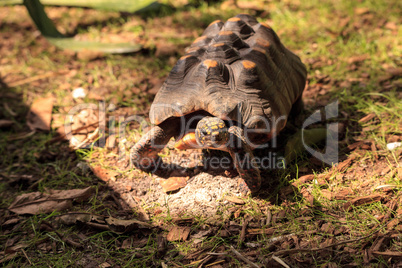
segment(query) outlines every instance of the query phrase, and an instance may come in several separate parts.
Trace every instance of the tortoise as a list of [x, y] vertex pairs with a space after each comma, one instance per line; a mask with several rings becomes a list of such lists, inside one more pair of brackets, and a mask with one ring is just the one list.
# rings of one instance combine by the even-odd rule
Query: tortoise
[[256, 193], [262, 185], [260, 171], [256, 160], [253, 155], [253, 150], [268, 141], [283, 129], [290, 115], [299, 113], [303, 109], [302, 94], [305, 86], [307, 71], [300, 58], [285, 48], [272, 28], [264, 23], [259, 23], [252, 15], [240, 14], [229, 19], [225, 23], [220, 20], [214, 21], [208, 26], [200, 37], [195, 40], [178, 61], [156, 95], [151, 107], [149, 115], [153, 127], [135, 144], [130, 153], [131, 162], [138, 168], [148, 171], [162, 168], [162, 162], [158, 154], [166, 145], [173, 136], [176, 140], [176, 149], [205, 148], [221, 150], [229, 152], [240, 175], [239, 190], [244, 194]]

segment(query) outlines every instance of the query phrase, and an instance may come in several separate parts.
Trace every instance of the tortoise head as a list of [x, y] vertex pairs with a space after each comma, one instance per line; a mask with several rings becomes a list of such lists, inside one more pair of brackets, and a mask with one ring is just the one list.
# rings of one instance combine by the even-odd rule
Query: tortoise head
[[221, 147], [225, 147], [229, 140], [229, 136], [228, 129], [225, 123], [222, 119], [215, 117], [210, 117], [208, 116], [201, 119], [198, 123], [195, 132], [195, 136], [198, 144], [205, 148], [214, 148], [218, 149]]

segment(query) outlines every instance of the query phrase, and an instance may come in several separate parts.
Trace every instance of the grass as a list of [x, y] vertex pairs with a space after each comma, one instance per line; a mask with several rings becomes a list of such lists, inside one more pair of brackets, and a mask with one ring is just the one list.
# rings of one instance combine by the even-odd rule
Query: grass
[[[226, 252], [224, 267], [241, 267], [245, 264], [229, 252], [230, 245], [255, 262], [271, 266], [276, 263], [267, 254], [284, 249], [295, 248], [295, 239], [301, 248], [310, 248], [365, 236], [380, 228], [379, 236], [402, 231], [400, 223], [391, 228], [386, 226], [393, 219], [400, 219], [397, 209], [389, 209], [391, 200], [398, 200], [400, 209], [401, 181], [400, 151], [387, 151], [386, 146], [394, 136], [401, 137], [402, 113], [400, 86], [402, 81], [399, 75], [382, 80], [388, 73], [387, 69], [400, 66], [402, 53], [400, 17], [401, 4], [397, 1], [311, 1], [300, 3], [288, 1], [271, 1], [264, 4], [264, 10], [249, 12], [259, 15], [258, 20], [267, 22], [276, 30], [284, 44], [299, 55], [308, 68], [309, 91], [319, 86], [322, 90], [305, 96], [307, 114], [337, 98], [340, 104], [340, 122], [344, 123], [345, 133], [340, 145], [342, 160], [357, 155], [349, 167], [341, 171], [322, 165], [313, 164], [308, 154], [301, 155], [288, 169], [268, 172], [269, 176], [277, 177], [277, 182], [265, 196], [244, 199], [245, 204], [222, 207], [216, 220], [184, 212], [181, 217], [194, 217], [190, 227], [193, 235], [211, 227], [214, 231], [195, 246], [192, 240], [167, 243], [166, 253], [159, 253], [158, 236], [165, 236], [175, 223], [173, 213], [153, 213], [171, 206], [168, 198], [165, 203], [140, 204], [151, 214], [150, 221], [164, 228], [160, 230], [139, 230], [123, 235], [79, 225], [67, 226], [58, 224], [56, 220], [58, 213], [33, 216], [15, 216], [6, 209], [18, 194], [37, 190], [43, 192], [47, 189], [74, 189], [94, 185], [97, 193], [88, 201], [75, 204], [71, 211], [85, 211], [108, 216], [128, 218], [141, 214], [134, 209], [124, 212], [115, 203], [109, 183], [100, 181], [89, 171], [84, 171], [76, 165], [83, 161], [96, 162], [106, 169], [121, 173], [120, 177], [134, 179], [144, 174], [114, 164], [116, 152], [98, 147], [71, 152], [65, 143], [48, 144], [55, 134], [38, 133], [24, 139], [11, 140], [17, 135], [28, 131], [25, 125], [25, 116], [32, 100], [50, 94], [56, 98], [54, 113], [60, 113], [78, 103], [95, 102], [89, 94], [84, 100], [72, 100], [71, 91], [77, 87], [82, 87], [119, 107], [126, 107], [131, 114], [146, 114], [154, 97], [146, 91], [157, 81], [163, 81], [178, 58], [184, 53], [184, 49], [212, 20], [225, 19], [243, 11], [231, 5], [222, 12], [221, 3], [202, 3], [198, 6], [178, 6], [176, 11], [161, 15], [154, 14], [145, 19], [136, 16], [120, 17], [118, 13], [93, 11], [76, 8], [47, 8], [62, 32], [76, 32], [83, 37], [104, 38], [111, 34], [130, 34], [143, 42], [146, 50], [135, 55], [104, 55], [99, 59], [87, 60], [56, 49], [34, 34], [34, 28], [22, 8], [7, 7], [0, 10], [0, 19], [5, 22], [0, 28], [0, 36], [13, 32], [0, 49], [4, 58], [0, 59], [0, 79], [7, 83], [57, 70], [68, 70], [66, 74], [21, 85], [1, 93], [11, 95], [10, 102], [1, 101], [0, 116], [16, 122], [11, 129], [0, 129], [0, 179], [0, 215], [5, 219], [0, 221], [0, 252], [12, 246], [26, 244], [15, 256], [3, 264], [10, 266], [80, 266], [109, 264], [113, 266], [132, 267], [161, 266], [163, 262], [169, 266], [196, 267], [196, 262], [208, 256], [206, 252]], [[311, 252], [281, 257], [287, 264], [295, 266], [324, 266], [333, 263], [339, 266], [353, 263], [357, 266], [396, 266], [397, 260], [379, 256], [367, 263], [361, 249], [370, 249], [376, 238], [372, 237], [334, 249], [338, 252]], [[286, 197], [281, 195], [282, 189], [306, 173], [316, 174], [315, 179], [326, 178], [325, 184], [307, 182]], [[377, 193], [384, 194], [383, 200], [345, 210], [344, 205], [352, 199]], [[275, 228], [275, 233], [250, 236], [241, 241], [241, 230], [246, 218], [249, 224], [248, 228], [262, 229]], [[349, 153], [345, 148], [359, 140], [374, 143], [377, 150], [360, 148]], [[127, 127], [128, 145], [139, 138], [144, 131], [133, 124]], [[159, 57], [154, 55], [162, 43], [181, 48], [165, 56]], [[393, 238], [383, 245], [384, 250], [402, 251], [399, 239]], [[76, 249], [61, 239], [55, 231], [83, 244], [85, 249]], [[31, 175], [38, 183], [34, 190], [20, 180], [22, 175]], [[392, 192], [383, 192], [374, 188], [386, 184], [397, 185]], [[342, 199], [333, 198], [346, 189], [350, 190], [349, 197]], [[376, 117], [364, 123], [358, 121], [371, 112]], [[53, 230], [41, 229], [41, 223], [52, 222]], [[18, 223], [11, 226], [4, 225], [6, 219], [18, 219]], [[269, 225], [265, 225], [268, 209], [274, 217]], [[191, 259], [185, 258], [200, 249], [206, 249]], [[350, 58], [367, 55], [366, 59], [353, 62]], [[127, 239], [132, 239], [133, 244], [127, 248], [123, 246]], [[392, 213], [387, 222], [382, 220], [387, 213]], [[17, 183], [11, 187], [9, 182], [16, 179]], [[295, 238], [283, 239], [289, 233]], [[279, 238], [279, 242], [272, 241], [272, 237]], [[164, 154], [169, 155], [171, 150], [164, 150]], [[313, 196], [313, 205], [307, 198]]]

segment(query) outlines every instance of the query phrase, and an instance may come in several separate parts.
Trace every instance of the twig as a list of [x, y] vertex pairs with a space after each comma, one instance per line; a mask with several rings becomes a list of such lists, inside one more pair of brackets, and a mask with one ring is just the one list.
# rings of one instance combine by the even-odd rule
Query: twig
[[275, 255], [281, 256], [284, 255], [288, 255], [303, 252], [314, 252], [323, 250], [337, 246], [354, 242], [362, 240], [369, 237], [378, 232], [386, 226], [384, 224], [382, 227], [373, 232], [368, 235], [355, 239], [347, 240], [332, 244], [319, 248], [301, 249], [303, 248], [285, 250], [281, 250], [276, 252], [272, 252], [267, 255], [269, 257]]
[[97, 127], [94, 132], [88, 135], [86, 139], [85, 139], [80, 143], [73, 148], [75, 150], [76, 150], [80, 148], [89, 141], [93, 139], [97, 134], [98, 136], [99, 128], [100, 127]]
[[[83, 126], [71, 131], [71, 135], [75, 134], [85, 129], [99, 125], [99, 122], [96, 122], [85, 126]], [[58, 136], [53, 138], [47, 142], [45, 143], [47, 144], [51, 144], [51, 143], [59, 141], [65, 139], [68, 134], [62, 134]]]
[[245, 241], [246, 231], [248, 223], [248, 220], [244, 220], [240, 236], [240, 240], [239, 243], [243, 243]]
[[32, 264], [32, 263], [26, 253], [24, 249], [22, 247], [21, 250], [28, 261], [31, 266]]
[[16, 115], [17, 117], [17, 113], [12, 110], [11, 109], [8, 105], [7, 103], [3, 103], [4, 108], [6, 109], [8, 113], [9, 113], [13, 116], [15, 117]]
[[252, 262], [248, 259], [242, 255], [237, 251], [235, 250], [233, 246], [230, 246], [231, 251], [240, 259], [245, 262], [251, 266], [256, 268], [260, 268], [261, 267], [256, 264]]
[[267, 209], [267, 213], [266, 211], [267, 217], [266, 222], [266, 226], [269, 227], [271, 223], [272, 218], [272, 214], [270, 209], [268, 207]]
[[272, 259], [279, 263], [280, 264], [284, 267], [286, 268], [290, 268], [285, 262], [278, 257], [274, 256], [272, 256]]
[[26, 78], [18, 81], [12, 82], [7, 84], [9, 88], [10, 87], [16, 87], [25, 84], [33, 82], [37, 80], [39, 80], [62, 74], [67, 72], [65, 71], [60, 71], [56, 72], [52, 71], [51, 72], [47, 72], [47, 73], [35, 76]]

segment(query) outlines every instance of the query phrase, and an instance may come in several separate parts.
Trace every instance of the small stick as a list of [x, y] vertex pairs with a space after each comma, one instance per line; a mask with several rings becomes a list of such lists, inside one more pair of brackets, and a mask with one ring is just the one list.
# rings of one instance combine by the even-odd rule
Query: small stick
[[98, 126], [95, 131], [93, 133], [89, 134], [87, 138], [85, 139], [80, 143], [74, 147], [74, 150], [76, 150], [83, 146], [85, 144], [89, 141], [93, 139], [97, 134], [98, 136], [99, 128]]
[[[8, 87], [16, 87], [25, 84], [33, 82], [37, 80], [39, 80], [47, 78], [61, 74], [63, 74], [63, 71], [56, 72], [50, 71], [52, 72], [47, 72], [47, 73], [35, 76], [26, 78], [18, 81], [12, 82], [7, 84]], [[66, 73], [65, 70], [64, 73]]]
[[274, 254], [274, 256], [272, 256], [272, 259], [279, 263], [280, 264], [284, 267], [286, 268], [290, 268], [285, 262], [278, 257], [277, 258]]
[[246, 231], [248, 223], [248, 220], [244, 220], [240, 236], [240, 241], [238, 242], [243, 243], [245, 241]]
[[347, 240], [343, 241], [319, 248], [304, 249], [302, 248], [285, 250], [281, 250], [276, 252], [273, 252], [267, 255], [269, 258], [269, 256], [278, 255], [280, 256], [283, 255], [293, 254], [303, 252], [314, 252], [323, 250], [337, 246], [344, 244], [346, 244], [362, 240], [369, 237], [378, 232], [385, 227], [385, 225], [368, 235], [355, 239]]
[[32, 264], [32, 263], [26, 253], [24, 249], [22, 247], [21, 250], [28, 261], [31, 266]]
[[268, 207], [267, 209], [267, 213], [266, 211], [267, 216], [266, 223], [267, 227], [269, 227], [271, 223], [272, 218], [272, 214], [270, 209]]
[[252, 262], [248, 259], [240, 254], [239, 252], [235, 250], [233, 246], [230, 246], [231, 251], [240, 259], [245, 262], [251, 266], [257, 268], [261, 268], [258, 265]]

